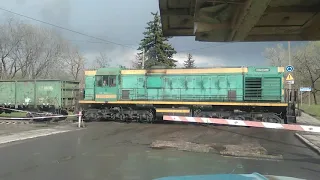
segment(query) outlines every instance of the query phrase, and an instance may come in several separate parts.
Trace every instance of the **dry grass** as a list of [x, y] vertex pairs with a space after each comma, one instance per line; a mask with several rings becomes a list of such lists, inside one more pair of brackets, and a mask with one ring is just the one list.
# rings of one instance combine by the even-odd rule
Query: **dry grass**
[[319, 121], [320, 119], [320, 105], [310, 105], [310, 106], [305, 104], [301, 104], [303, 105], [299, 107], [306, 113], [318, 119]]
[[0, 117], [26, 117], [26, 113], [24, 112], [14, 112], [7, 114], [3, 112], [3, 113], [0, 114]]

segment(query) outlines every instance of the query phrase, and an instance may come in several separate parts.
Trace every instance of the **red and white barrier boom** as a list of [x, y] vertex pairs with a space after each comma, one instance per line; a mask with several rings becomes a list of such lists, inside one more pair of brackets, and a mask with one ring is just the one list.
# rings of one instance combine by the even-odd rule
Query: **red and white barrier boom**
[[283, 124], [275, 123], [261, 122], [242, 120], [234, 120], [226, 119], [210, 118], [194, 117], [174, 116], [165, 116], [167, 115], [163, 116], [163, 120], [169, 121], [184, 122], [192, 122], [210, 124], [218, 124], [236, 126], [258, 127], [261, 128], [282, 129], [287, 130], [300, 131], [315, 132], [320, 133], [320, 127], [316, 126], [301, 125], [291, 124]]

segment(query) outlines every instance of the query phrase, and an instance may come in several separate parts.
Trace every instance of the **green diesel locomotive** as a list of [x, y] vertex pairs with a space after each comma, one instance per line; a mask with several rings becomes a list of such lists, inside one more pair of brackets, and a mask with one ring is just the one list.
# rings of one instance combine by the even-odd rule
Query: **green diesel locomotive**
[[86, 121], [107, 119], [109, 120], [151, 122], [162, 118], [163, 115], [174, 115], [200, 117], [208, 117], [229, 119], [258, 121], [280, 123], [296, 123], [295, 110], [295, 99], [296, 93], [284, 89], [284, 67], [234, 67], [212, 68], [182, 69], [157, 69], [159, 68], [145, 69], [102, 68], [95, 70], [85, 71], [85, 88], [84, 99], [79, 102], [83, 111], [83, 116]]

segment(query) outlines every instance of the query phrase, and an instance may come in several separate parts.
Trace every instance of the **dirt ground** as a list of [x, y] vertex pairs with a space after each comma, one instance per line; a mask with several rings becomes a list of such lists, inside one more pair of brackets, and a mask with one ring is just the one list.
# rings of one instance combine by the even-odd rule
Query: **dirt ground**
[[[257, 128], [222, 126], [191, 124], [172, 123], [164, 124], [145, 124], [133, 123], [103, 122], [93, 122], [89, 123], [86, 123], [88, 129], [96, 128], [107, 136], [115, 137], [115, 141], [130, 145], [135, 144], [146, 145], [154, 149], [174, 149], [182, 151], [186, 151], [202, 153], [210, 153], [219, 154], [225, 156], [231, 156], [275, 159], [282, 159], [281, 153], [272, 150], [276, 149], [279, 144], [281, 145], [285, 144], [286, 139], [293, 137], [293, 132], [291, 132], [280, 130]], [[51, 127], [59, 125], [70, 125], [70, 122], [64, 121], [57, 123], [16, 124], [0, 124], [0, 135], [7, 135], [19, 132]], [[95, 140], [106, 138], [102, 136], [95, 138]], [[289, 143], [285, 146], [291, 146]]]
[[[265, 129], [237, 127], [192, 125], [182, 124], [139, 124], [133, 123], [129, 124], [112, 122], [104, 122], [104, 126], [108, 127], [105, 131], [110, 132], [105, 136], [115, 136], [119, 142], [121, 139], [125, 139], [124, 143], [133, 144], [142, 144], [147, 145], [151, 148], [156, 149], [173, 149], [182, 151], [186, 151], [202, 153], [210, 153], [219, 154], [225, 156], [233, 156], [257, 158], [278, 159], [282, 159], [281, 155], [267, 150], [270, 146], [274, 146], [274, 143], [282, 143], [280, 142], [274, 142], [272, 143], [266, 142], [267, 146], [265, 148], [263, 141], [269, 141], [266, 137], [271, 135], [266, 134]], [[88, 123], [88, 128], [99, 126], [100, 121], [96, 123]], [[271, 137], [271, 141], [276, 140]], [[278, 131], [274, 130], [272, 131], [276, 132]], [[101, 137], [97, 137], [99, 140]]]

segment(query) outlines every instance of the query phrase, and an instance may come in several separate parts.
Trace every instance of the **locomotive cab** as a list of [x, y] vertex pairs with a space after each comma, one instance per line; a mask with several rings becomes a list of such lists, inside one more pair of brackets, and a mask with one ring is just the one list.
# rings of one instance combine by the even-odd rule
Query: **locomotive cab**
[[121, 68], [101, 68], [96, 71], [95, 80], [95, 90], [94, 88], [95, 96], [95, 100], [98, 101], [105, 101], [103, 102], [116, 101], [117, 99], [118, 92], [119, 82], [120, 84], [119, 77], [121, 69]]

